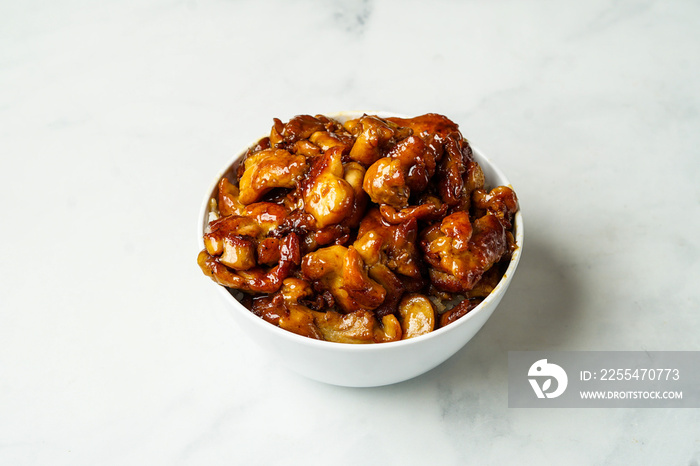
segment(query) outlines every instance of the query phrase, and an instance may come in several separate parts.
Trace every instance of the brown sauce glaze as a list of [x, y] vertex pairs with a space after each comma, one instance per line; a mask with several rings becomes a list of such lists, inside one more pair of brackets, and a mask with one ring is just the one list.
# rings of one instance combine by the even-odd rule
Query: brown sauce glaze
[[[443, 115], [428, 114], [412, 118], [383, 118], [369, 114], [341, 123], [324, 116], [299, 115], [285, 123], [275, 118], [269, 135], [250, 148], [237, 168], [221, 179], [210, 204], [214, 216], [203, 236], [205, 248], [197, 257], [201, 270], [219, 285], [245, 293], [244, 303], [256, 315], [276, 326], [311, 338], [350, 343], [377, 343], [415, 337], [452, 323], [475, 308], [497, 286], [516, 246], [511, 229], [519, 201], [510, 187], [485, 187], [483, 173], [473, 157], [471, 148], [456, 124]], [[433, 304], [461, 297], [465, 299], [449, 310]]]

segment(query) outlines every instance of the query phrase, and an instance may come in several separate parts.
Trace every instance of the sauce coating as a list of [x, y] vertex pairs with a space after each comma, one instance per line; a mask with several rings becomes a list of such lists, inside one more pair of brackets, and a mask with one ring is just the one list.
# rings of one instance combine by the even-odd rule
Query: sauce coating
[[[250, 149], [237, 169], [221, 179], [210, 204], [214, 218], [206, 229], [198, 263], [203, 272], [218, 284], [245, 293], [244, 304], [255, 314], [274, 325], [307, 337], [345, 343], [378, 343], [416, 337], [453, 322], [474, 309], [497, 285], [516, 247], [512, 232], [513, 218], [519, 207], [514, 190], [505, 186], [486, 188], [483, 174], [457, 124], [442, 115], [428, 114], [412, 118], [382, 118], [370, 114], [342, 123], [324, 116], [299, 115], [284, 123], [276, 118], [269, 134]], [[463, 297], [458, 305], [448, 310], [443, 303]]]

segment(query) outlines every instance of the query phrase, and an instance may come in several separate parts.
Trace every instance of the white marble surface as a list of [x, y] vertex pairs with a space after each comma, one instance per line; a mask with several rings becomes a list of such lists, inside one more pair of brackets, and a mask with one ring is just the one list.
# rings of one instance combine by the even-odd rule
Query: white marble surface
[[[146, 0], [126, 2], [37, 1], [0, 3], [0, 374], [0, 465], [437, 464], [700, 464], [700, 411], [696, 409], [517, 410], [507, 408], [507, 351], [512, 350], [700, 350], [700, 250], [696, 239], [700, 221], [700, 85], [700, 4], [692, 1], [490, 2], [287, 2]], [[197, 212], [212, 178], [234, 152], [270, 127], [272, 117], [369, 107], [409, 114], [440, 111], [460, 123], [463, 133], [502, 167], [520, 195], [526, 228], [526, 244], [518, 275], [496, 314], [463, 350], [436, 370], [409, 382], [377, 389], [347, 389], [315, 383], [282, 369], [239, 331], [195, 264]]]

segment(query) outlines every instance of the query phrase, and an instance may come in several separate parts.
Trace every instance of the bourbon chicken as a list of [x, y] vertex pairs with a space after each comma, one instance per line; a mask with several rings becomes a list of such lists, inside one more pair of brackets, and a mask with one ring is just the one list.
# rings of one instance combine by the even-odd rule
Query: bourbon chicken
[[376, 343], [418, 337], [457, 320], [475, 308], [498, 284], [516, 246], [512, 231], [518, 201], [510, 186], [486, 187], [484, 175], [458, 125], [442, 115], [428, 114], [408, 119], [366, 115], [343, 123], [323, 116], [300, 115], [285, 123], [275, 118], [270, 134], [248, 150], [240, 164], [222, 177], [210, 202], [210, 221], [203, 236], [204, 246], [198, 257], [199, 268], [215, 282], [242, 296], [241, 301], [256, 315], [274, 325], [306, 337], [344, 343]]

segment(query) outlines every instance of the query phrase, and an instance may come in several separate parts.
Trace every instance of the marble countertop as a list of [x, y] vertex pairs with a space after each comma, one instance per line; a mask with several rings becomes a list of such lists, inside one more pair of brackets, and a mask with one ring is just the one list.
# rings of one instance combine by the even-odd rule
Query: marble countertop
[[[700, 251], [696, 237], [700, 222], [700, 60], [700, 3], [688, 1], [496, 2], [328, 2], [150, 0], [118, 2], [3, 2], [0, 6], [0, 253], [0, 465], [461, 464], [700, 464], [700, 409], [508, 409], [507, 353], [516, 350], [700, 350]], [[474, 339], [446, 363], [416, 379], [383, 388], [353, 389], [324, 385], [296, 375], [259, 350], [234, 323], [196, 265], [199, 203], [219, 169], [242, 147], [271, 126], [272, 118], [345, 109], [379, 109], [405, 114], [443, 113], [459, 123], [464, 135], [504, 169], [520, 197], [527, 237], [519, 271], [498, 310]]]

